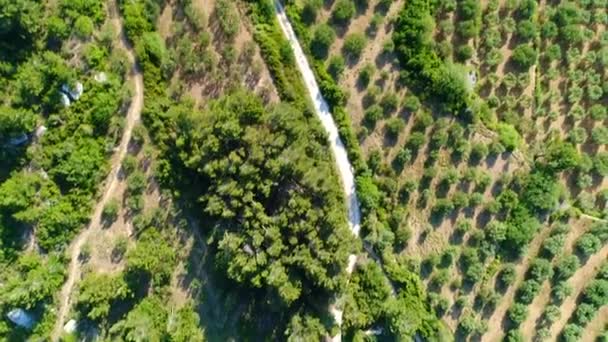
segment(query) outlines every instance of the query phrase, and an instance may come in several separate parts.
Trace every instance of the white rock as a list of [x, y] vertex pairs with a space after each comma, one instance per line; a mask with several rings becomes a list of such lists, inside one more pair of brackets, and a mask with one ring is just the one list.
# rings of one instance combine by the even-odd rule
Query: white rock
[[44, 135], [47, 130], [47, 129], [44, 125], [40, 125], [42, 126], [37, 127], [34, 133], [34, 134], [36, 138], [40, 138], [43, 134]]
[[94, 75], [94, 80], [99, 83], [103, 83], [107, 81], [107, 74], [104, 72], [100, 72]]
[[76, 82], [76, 84], [74, 90], [70, 92], [70, 97], [74, 100], [78, 100], [82, 95], [84, 90], [83, 85], [81, 82]]
[[71, 104], [71, 102], [69, 98], [65, 93], [61, 92], [61, 101], [64, 107], [69, 107]]
[[73, 319], [70, 319], [64, 326], [64, 330], [65, 332], [70, 334], [76, 331], [77, 326], [77, 322]]

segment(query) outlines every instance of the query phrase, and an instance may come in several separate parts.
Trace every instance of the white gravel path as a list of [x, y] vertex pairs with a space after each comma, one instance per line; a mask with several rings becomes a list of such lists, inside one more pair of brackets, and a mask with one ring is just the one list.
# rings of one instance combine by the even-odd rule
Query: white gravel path
[[[338, 129], [329, 110], [329, 106], [321, 93], [313, 72], [302, 49], [286, 14], [282, 5], [277, 1], [275, 1], [276, 14], [281, 28], [288, 40], [294, 52], [298, 68], [303, 77], [306, 86], [313, 102], [315, 111], [322, 124], [323, 127], [327, 133], [330, 144], [342, 182], [344, 192], [347, 200], [349, 224], [349, 228], [354, 236], [359, 237], [361, 211], [355, 188], [355, 178], [353, 168], [349, 161], [346, 149], [339, 136]], [[332, 304], [331, 311], [337, 323], [341, 326], [343, 311], [337, 304]], [[357, 256], [354, 254], [349, 255], [348, 264], [346, 269], [349, 276], [353, 272]], [[333, 341], [341, 341], [341, 333], [339, 333], [331, 339]]]

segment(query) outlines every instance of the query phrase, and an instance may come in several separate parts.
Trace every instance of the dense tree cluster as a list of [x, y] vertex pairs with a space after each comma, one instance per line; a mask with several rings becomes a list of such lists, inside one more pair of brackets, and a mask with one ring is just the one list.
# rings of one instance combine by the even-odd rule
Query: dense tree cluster
[[[339, 284], [341, 269], [349, 250], [344, 241], [350, 240], [344, 219], [344, 207], [329, 160], [323, 152], [325, 144], [324, 136], [316, 126], [295, 109], [285, 105], [270, 109], [264, 108], [261, 103], [245, 93], [238, 92], [213, 103], [203, 113], [189, 112], [181, 108], [169, 111], [176, 126], [176, 148], [187, 171], [196, 175], [196, 192], [202, 205], [202, 214], [212, 220], [209, 230], [217, 238], [218, 262], [230, 278], [254, 287], [271, 286], [287, 305], [314, 288], [329, 290], [336, 289]], [[308, 132], [302, 129], [309, 126]]]
[[415, 90], [422, 99], [437, 99], [445, 110], [458, 114], [462, 114], [469, 108], [470, 96], [466, 83], [463, 70], [455, 65], [448, 64], [439, 57], [432, 42], [432, 33], [434, 21], [431, 15], [432, 8], [429, 1], [423, 0], [410, 1], [401, 11], [396, 21], [393, 36], [396, 51], [404, 71], [404, 75], [408, 81], [408, 87]]

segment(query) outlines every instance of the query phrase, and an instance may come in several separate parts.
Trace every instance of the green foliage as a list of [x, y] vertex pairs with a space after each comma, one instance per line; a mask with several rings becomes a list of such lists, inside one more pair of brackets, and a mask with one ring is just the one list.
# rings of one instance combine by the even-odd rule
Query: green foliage
[[418, 96], [423, 99], [435, 98], [450, 112], [462, 114], [469, 106], [469, 92], [465, 83], [465, 75], [459, 67], [447, 64], [441, 60], [434, 49], [431, 37], [434, 23], [431, 13], [431, 9], [427, 1], [422, 0], [410, 1], [401, 11], [395, 23], [393, 38], [401, 65], [404, 68], [409, 87], [417, 92]]
[[373, 64], [369, 63], [367, 63], [360, 69], [359, 74], [358, 80], [362, 85], [366, 86], [369, 84], [373, 77], [376, 71], [376, 69]]
[[117, 219], [119, 210], [120, 208], [120, 204], [117, 199], [110, 199], [106, 204], [103, 209], [102, 214], [102, 219], [108, 222], [113, 222]]
[[331, 57], [328, 63], [328, 67], [327, 69], [330, 74], [336, 79], [339, 79], [343, 73], [345, 68], [345, 62], [343, 57], [339, 55], [336, 55]]
[[371, 325], [379, 319], [384, 313], [386, 303], [389, 299], [391, 294], [391, 290], [379, 266], [376, 263], [370, 262], [363, 265], [359, 265], [351, 277], [349, 289], [349, 295], [352, 299], [346, 302], [345, 307], [344, 328], [348, 330], [351, 329], [360, 329]]
[[511, 58], [519, 67], [523, 69], [527, 69], [536, 63], [537, 56], [537, 52], [532, 46], [525, 44], [521, 44], [516, 47], [513, 51]]
[[521, 145], [522, 139], [518, 132], [512, 125], [504, 123], [499, 123], [497, 127], [497, 131], [499, 135], [499, 140], [502, 145], [508, 150], [512, 151], [516, 149]]
[[306, 0], [302, 8], [300, 15], [302, 19], [305, 24], [309, 25], [315, 22], [318, 14], [318, 11], [322, 8], [323, 4], [323, 0]]
[[[178, 138], [175, 143], [182, 166], [174, 171], [195, 173], [201, 186], [189, 187], [185, 178], [180, 180], [201, 202], [200, 212], [211, 222], [209, 230], [216, 238], [213, 247], [217, 249], [216, 264], [231, 279], [248, 287], [270, 289], [270, 295], [289, 305], [310, 289], [334, 290], [340, 281], [342, 266], [348, 256], [350, 235], [344, 217], [345, 210], [329, 156], [324, 152], [326, 141], [320, 127], [310, 121], [299, 111], [287, 105], [265, 108], [258, 99], [243, 92], [238, 92], [211, 103], [205, 112], [199, 113], [185, 107], [174, 109], [171, 115], [176, 124]], [[172, 176], [180, 178], [179, 173], [174, 172]]]
[[403, 120], [399, 117], [393, 117], [388, 120], [385, 126], [385, 130], [388, 137], [392, 139], [396, 139], [400, 132], [405, 128], [405, 124]]
[[84, 39], [90, 37], [92, 34], [94, 29], [94, 25], [90, 18], [85, 16], [81, 16], [75, 21], [74, 26], [74, 28], [78, 36]]
[[584, 301], [592, 305], [597, 309], [604, 305], [608, 304], [608, 279], [594, 279], [587, 285], [583, 293], [584, 297]]
[[344, 41], [343, 47], [343, 51], [349, 58], [354, 59], [358, 59], [366, 45], [367, 40], [364, 34], [358, 33], [354, 33], [347, 35]]
[[532, 263], [529, 273], [530, 278], [540, 283], [551, 278], [553, 275], [553, 270], [551, 262], [549, 260], [541, 258], [536, 258]]
[[336, 24], [341, 25], [346, 25], [355, 14], [356, 10], [355, 5], [353, 0], [337, 0], [333, 8], [332, 19]]
[[528, 310], [527, 305], [520, 303], [514, 303], [509, 309], [507, 314], [509, 319], [515, 326], [519, 326], [522, 322], [524, 322], [527, 317], [528, 313]]
[[561, 335], [563, 339], [563, 341], [568, 342], [572, 342], [579, 341], [582, 336], [583, 332], [583, 328], [578, 325], [573, 323], [568, 323], [564, 328]]
[[287, 341], [291, 342], [302, 341], [320, 341], [329, 334], [319, 319], [306, 315], [302, 316], [298, 314], [293, 316], [285, 333], [287, 336]]
[[599, 251], [602, 246], [601, 240], [596, 236], [590, 233], [586, 233], [579, 237], [575, 243], [575, 247], [577, 252], [581, 253], [584, 257], [588, 257], [595, 253]]
[[114, 339], [133, 341], [149, 340], [154, 341], [168, 340], [169, 336], [167, 331], [168, 315], [165, 304], [156, 296], [151, 296], [145, 298], [130, 311], [125, 318], [111, 327], [110, 334]]
[[95, 321], [103, 321], [107, 319], [112, 305], [117, 301], [123, 300], [129, 296], [130, 291], [121, 273], [114, 276], [103, 274], [88, 273], [79, 285], [79, 292], [76, 305], [79, 311], [88, 318]]
[[215, 9], [222, 32], [226, 35], [226, 37], [230, 40], [234, 39], [239, 30], [240, 22], [239, 15], [234, 2], [229, 0], [218, 0], [215, 5]]
[[[136, 247], [127, 253], [127, 271], [142, 277], [145, 280], [152, 280], [154, 286], [161, 286], [167, 284], [176, 265], [176, 253], [173, 246], [172, 248], [155, 228], [152, 227], [143, 232], [137, 242]], [[138, 286], [142, 286], [140, 282]]]
[[10, 276], [2, 280], [4, 285], [0, 289], [0, 306], [4, 316], [4, 310], [16, 307], [31, 309], [42, 303], [51, 303], [54, 295], [59, 289], [63, 283], [65, 275], [65, 267], [62, 259], [56, 255], [51, 255], [47, 258], [43, 258], [39, 255], [31, 253], [21, 255], [14, 266], [14, 269], [7, 269], [7, 273], [2, 276]]
[[580, 261], [576, 256], [572, 255], [567, 255], [569, 256], [564, 256], [560, 258], [557, 262], [555, 269], [556, 269], [556, 275], [558, 279], [562, 280], [566, 280], [572, 276], [580, 267]]
[[316, 29], [312, 38], [310, 47], [311, 51], [315, 57], [322, 59], [326, 58], [329, 48], [335, 39], [335, 33], [332, 27], [325, 24], [320, 24]]

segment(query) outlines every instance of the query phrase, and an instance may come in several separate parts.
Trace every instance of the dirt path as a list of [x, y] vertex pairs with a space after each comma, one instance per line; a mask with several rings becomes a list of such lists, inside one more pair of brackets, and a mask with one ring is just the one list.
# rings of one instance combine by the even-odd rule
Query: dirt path
[[531, 261], [534, 259], [538, 252], [542, 243], [551, 230], [545, 227], [542, 231], [538, 233], [530, 244], [523, 259], [516, 267], [516, 280], [507, 290], [491, 316], [488, 320], [488, 327], [487, 331], [482, 337], [482, 342], [492, 342], [501, 340], [504, 332], [502, 327], [506, 312], [512, 304], [516, 293], [516, 291], [524, 280], [525, 274]]
[[560, 307], [561, 314], [560, 319], [551, 326], [551, 336], [550, 340], [556, 340], [558, 336], [576, 309], [577, 307], [577, 299], [590, 280], [594, 278], [601, 265], [605, 262], [608, 257], [608, 245], [605, 245], [599, 252], [589, 258], [587, 261], [568, 281], [573, 290], [571, 295], [565, 299]]
[[111, 170], [105, 181], [105, 188], [102, 197], [97, 204], [89, 226], [76, 237], [68, 249], [70, 257], [69, 271], [67, 280], [62, 289], [60, 295], [60, 306], [57, 315], [57, 320], [51, 336], [52, 341], [58, 341], [63, 331], [63, 327], [71, 306], [71, 294], [74, 287], [80, 276], [80, 269], [79, 256], [81, 248], [86, 241], [88, 237], [101, 228], [100, 222], [103, 209], [107, 202], [111, 197], [118, 183], [118, 175], [122, 161], [127, 154], [129, 142], [131, 139], [132, 130], [136, 123], [140, 120], [140, 116], [143, 105], [143, 93], [144, 89], [142, 72], [135, 62], [135, 55], [127, 40], [117, 8], [117, 5], [113, 0], [109, 5], [110, 18], [116, 30], [120, 34], [119, 47], [127, 52], [132, 68], [128, 79], [134, 81], [134, 94], [126, 118], [126, 123], [122, 138], [117, 150], [111, 158]]

